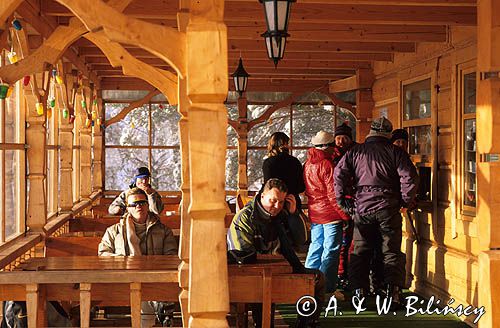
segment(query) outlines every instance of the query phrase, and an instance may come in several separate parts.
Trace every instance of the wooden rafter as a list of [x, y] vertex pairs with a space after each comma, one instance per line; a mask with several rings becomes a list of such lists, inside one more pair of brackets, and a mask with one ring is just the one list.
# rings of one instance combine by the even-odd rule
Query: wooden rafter
[[[31, 5], [24, 1], [16, 10], [39, 32], [44, 38], [49, 38], [58, 25], [53, 18], [44, 16], [39, 14]], [[94, 83], [99, 84], [99, 80], [97, 76], [92, 72], [88, 70], [85, 64], [82, 59], [78, 57], [76, 53], [71, 49], [67, 49], [63, 56], [73, 63], [84, 75], [89, 77]]]
[[[306, 4], [332, 4], [355, 5], [373, 5], [396, 6], [443, 6], [472, 7], [476, 7], [476, 0], [409, 0], [405, 1], [397, 0], [298, 0], [297, 3]], [[230, 0], [233, 2], [250, 2], [253, 0]]]
[[106, 127], [110, 125], [118, 122], [125, 118], [127, 114], [131, 112], [133, 110], [148, 103], [152, 98], [160, 93], [157, 89], [150, 91], [145, 97], [139, 100], [132, 102], [125, 108], [116, 115], [113, 117], [105, 121], [105, 125]]
[[118, 43], [109, 41], [102, 31], [97, 33], [89, 33], [85, 37], [97, 45], [106, 55], [109, 59], [113, 67], [121, 66], [122, 68], [123, 74], [138, 77], [146, 81], [162, 92], [168, 100], [170, 104], [175, 105], [177, 104], [177, 77], [170, 72], [156, 68], [137, 59], [132, 56]]
[[13, 15], [12, 14], [22, 1], [23, 0], [3, 0], [1, 1], [0, 2], [0, 26], [2, 26], [9, 16]]
[[[86, 0], [56, 0], [60, 3], [68, 7], [86, 26], [89, 31], [95, 31], [102, 28], [110, 40], [120, 42], [136, 44], [146, 49], [167, 62], [183, 77], [185, 72], [184, 54], [185, 34], [174, 29], [152, 24], [132, 18], [126, 16], [101, 1], [95, 1], [91, 7]], [[163, 46], [168, 42], [169, 47]]]

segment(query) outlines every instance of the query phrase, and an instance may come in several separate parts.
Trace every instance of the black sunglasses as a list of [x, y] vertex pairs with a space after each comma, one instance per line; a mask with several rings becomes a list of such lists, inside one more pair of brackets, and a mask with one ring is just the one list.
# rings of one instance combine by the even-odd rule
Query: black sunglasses
[[149, 203], [147, 202], [149, 201], [144, 200], [140, 200], [140, 201], [133, 202], [128, 204], [127, 207], [132, 207], [143, 206]]

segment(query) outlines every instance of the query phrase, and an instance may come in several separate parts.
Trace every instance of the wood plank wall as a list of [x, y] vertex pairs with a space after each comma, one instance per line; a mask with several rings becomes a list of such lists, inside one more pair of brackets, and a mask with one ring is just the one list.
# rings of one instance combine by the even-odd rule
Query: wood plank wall
[[[465, 63], [475, 66], [477, 41], [475, 28], [451, 28], [449, 35], [449, 42], [439, 44], [419, 44], [415, 54], [396, 54], [393, 63], [385, 62], [376, 63], [374, 69], [376, 80], [372, 88], [375, 105], [373, 112], [373, 119], [386, 113], [396, 129], [402, 125], [401, 85], [403, 81], [416, 80], [420, 77], [433, 77], [432, 93], [433, 111], [437, 106], [437, 126], [433, 127], [433, 144], [437, 146], [435, 174], [436, 178], [434, 207], [416, 215], [416, 224], [423, 241], [418, 247], [409, 238], [408, 232], [403, 236], [402, 251], [412, 255], [412, 272], [415, 276], [411, 285], [418, 293], [428, 296], [434, 295], [442, 300], [442, 304], [453, 297], [456, 304], [471, 304], [478, 307], [478, 264], [479, 244], [477, 232], [477, 218], [461, 214], [458, 194], [460, 189], [456, 178], [461, 156], [456, 152], [457, 146], [461, 141], [460, 136], [456, 131], [460, 129], [460, 124], [456, 124], [458, 109], [457, 93], [460, 87], [456, 77], [459, 67]], [[435, 86], [436, 82], [439, 86], [439, 94]]]

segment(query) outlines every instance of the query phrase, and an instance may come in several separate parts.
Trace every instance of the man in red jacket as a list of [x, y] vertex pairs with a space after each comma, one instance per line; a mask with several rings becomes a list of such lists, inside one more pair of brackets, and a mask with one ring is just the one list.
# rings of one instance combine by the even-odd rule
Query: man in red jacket
[[336, 289], [340, 250], [342, 242], [343, 225], [343, 221], [350, 219], [340, 208], [337, 204], [335, 197], [333, 172], [334, 174], [334, 163], [333, 158], [335, 143], [335, 137], [330, 133], [324, 131], [320, 131], [310, 140], [314, 146], [307, 151], [307, 160], [304, 166], [304, 177], [306, 188], [305, 192], [308, 198], [308, 212], [311, 223], [311, 243], [309, 248], [305, 265], [307, 268], [318, 269], [324, 273], [326, 282], [326, 293], [334, 293]]

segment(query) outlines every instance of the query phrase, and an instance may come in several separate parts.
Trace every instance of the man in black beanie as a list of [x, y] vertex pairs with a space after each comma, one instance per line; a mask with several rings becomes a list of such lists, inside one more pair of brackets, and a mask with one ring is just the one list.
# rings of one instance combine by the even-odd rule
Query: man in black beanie
[[404, 129], [396, 129], [392, 131], [391, 142], [393, 144], [408, 152], [408, 143], [409, 139], [408, 132]]
[[342, 155], [349, 149], [351, 148], [353, 144], [352, 129], [345, 123], [341, 124], [341, 125], [336, 127], [334, 132], [335, 142], [336, 146]]

